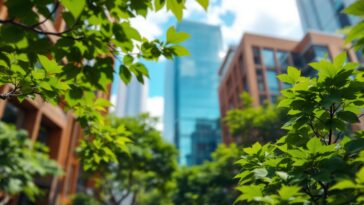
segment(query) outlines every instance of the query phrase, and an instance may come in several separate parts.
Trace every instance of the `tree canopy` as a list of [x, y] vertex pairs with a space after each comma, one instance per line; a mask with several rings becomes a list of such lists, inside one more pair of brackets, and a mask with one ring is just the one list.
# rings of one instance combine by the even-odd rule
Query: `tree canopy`
[[244, 104], [242, 108], [240, 108], [229, 110], [226, 116], [223, 121], [229, 129], [230, 134], [234, 137], [234, 142], [240, 145], [244, 146], [248, 146], [258, 141], [261, 142], [270, 142], [275, 140], [284, 135], [285, 131], [281, 129], [287, 118], [287, 113], [285, 108], [279, 108], [275, 105], [269, 104], [265, 104], [259, 107], [252, 107], [252, 100], [248, 93], [243, 92], [240, 96], [241, 100]]
[[364, 170], [363, 163], [364, 149], [363, 132], [359, 131], [354, 135], [349, 135], [348, 129], [350, 124], [359, 122], [359, 116], [364, 104], [364, 72], [357, 69], [358, 63], [346, 63], [346, 54], [344, 53], [335, 58], [332, 63], [326, 60], [312, 63], [309, 65], [318, 71], [318, 76], [313, 78], [301, 76], [301, 71], [288, 66], [288, 73], [277, 76], [282, 82], [291, 84], [293, 86], [282, 91], [284, 98], [278, 106], [288, 108], [289, 121], [282, 127], [288, 132], [275, 143], [268, 143], [263, 146], [257, 142], [253, 146], [243, 149], [244, 153], [241, 159], [237, 163], [241, 164], [242, 172], [236, 176], [240, 179], [238, 190], [242, 193], [237, 200], [253, 204], [335, 204], [364, 203], [362, 182]]
[[[0, 19], [0, 86], [6, 85], [10, 86], [10, 91], [0, 94], [0, 99], [5, 100], [15, 98], [21, 101], [27, 98], [33, 98], [38, 95], [47, 102], [55, 104], [65, 104], [67, 109], [71, 109], [76, 116], [83, 129], [86, 136], [79, 149], [79, 155], [85, 170], [94, 170], [109, 163], [119, 161], [115, 153], [121, 149], [125, 151], [128, 138], [124, 128], [108, 126], [102, 114], [111, 103], [96, 96], [99, 91], [108, 92], [108, 87], [113, 80], [114, 66], [114, 60], [121, 60], [121, 65], [119, 69], [120, 77], [124, 83], [128, 83], [133, 75], [142, 83], [145, 76], [149, 77], [148, 70], [138, 59], [157, 60], [162, 56], [171, 59], [176, 56], [189, 55], [188, 51], [177, 44], [189, 38], [188, 33], [178, 32], [174, 27], [168, 28], [166, 42], [155, 39], [147, 39], [130, 23], [130, 19], [140, 16], [146, 17], [150, 13], [165, 9], [172, 12], [178, 20], [182, 19], [186, 1], [182, 0], [77, 0], [4, 0], [4, 4], [7, 8], [7, 19]], [[203, 8], [207, 9], [208, 0], [196, 0]], [[66, 24], [61, 24], [60, 17], [64, 20]]]
[[126, 128], [126, 132], [130, 133], [129, 138], [134, 142], [129, 145], [128, 153], [121, 150], [115, 153], [120, 162], [118, 163], [111, 163], [103, 169], [101, 173], [102, 177], [98, 178], [96, 183], [95, 196], [102, 203], [119, 205], [129, 198], [133, 198], [133, 204], [151, 204], [151, 199], [154, 192], [158, 192], [162, 195], [166, 194], [172, 182], [173, 175], [177, 168], [177, 149], [172, 145], [164, 142], [160, 132], [154, 127], [158, 119], [150, 117], [148, 114], [143, 114], [137, 117], [126, 117], [124, 118], [110, 117], [109, 122], [112, 126], [118, 127], [121, 125]]
[[36, 196], [43, 192], [38, 188], [34, 179], [37, 178], [38, 180], [49, 175], [58, 176], [62, 174], [62, 170], [55, 161], [49, 159], [47, 148], [45, 145], [38, 143], [33, 143], [28, 137], [26, 132], [22, 130], [17, 131], [14, 126], [0, 123], [0, 204], [6, 204], [13, 197], [23, 192], [29, 199], [34, 200]]

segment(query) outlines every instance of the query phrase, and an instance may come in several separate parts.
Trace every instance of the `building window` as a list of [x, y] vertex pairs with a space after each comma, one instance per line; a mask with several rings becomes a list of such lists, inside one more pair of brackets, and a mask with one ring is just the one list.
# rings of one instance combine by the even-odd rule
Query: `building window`
[[336, 0], [334, 1], [335, 7], [336, 17], [339, 24], [340, 24], [340, 28], [343, 28], [351, 25], [348, 15], [342, 12], [344, 10], [345, 6], [343, 1], [341, 0]]
[[23, 126], [25, 114], [24, 111], [19, 108], [15, 106], [10, 103], [6, 103], [5, 109], [1, 121], [3, 121], [3, 122], [15, 125], [18, 128], [22, 128]]
[[263, 49], [262, 53], [264, 64], [266, 67], [267, 68], [275, 68], [276, 66], [275, 62], [274, 51], [271, 49]]
[[284, 51], [279, 51], [278, 50], [277, 55], [278, 62], [282, 72], [285, 72], [290, 63], [289, 62], [289, 53]]
[[271, 103], [276, 104], [278, 100], [278, 95], [271, 95]]
[[254, 63], [257, 65], [261, 65], [261, 60], [260, 49], [256, 47], [253, 47], [253, 53]]
[[304, 54], [304, 59], [306, 63], [309, 63], [315, 61], [319, 61], [323, 59], [331, 59], [330, 57], [328, 48], [326, 46], [318, 45], [312, 45]]
[[274, 70], [267, 70], [266, 74], [267, 78], [267, 82], [269, 90], [271, 94], [279, 94], [279, 83], [277, 77], [277, 72]]
[[242, 81], [243, 81], [243, 91], [248, 92], [249, 91], [249, 87], [247, 79], [247, 77], [245, 76]]
[[41, 127], [40, 127], [37, 139], [38, 142], [44, 144], [44, 145], [49, 147], [49, 132], [47, 128], [44, 124], [41, 124]]
[[256, 71], [257, 78], [258, 88], [260, 92], [264, 92], [265, 90], [265, 85], [264, 81], [263, 74], [262, 70], [258, 69]]
[[364, 63], [364, 59], [362, 51], [359, 50], [355, 52], [355, 54], [357, 58], [360, 63]]
[[304, 62], [302, 57], [300, 53], [293, 52], [291, 55], [292, 55], [293, 61], [293, 65], [298, 68], [303, 68], [304, 66]]
[[245, 71], [243, 59], [243, 57], [241, 54], [239, 57], [239, 65], [241, 72], [242, 75], [244, 75]]

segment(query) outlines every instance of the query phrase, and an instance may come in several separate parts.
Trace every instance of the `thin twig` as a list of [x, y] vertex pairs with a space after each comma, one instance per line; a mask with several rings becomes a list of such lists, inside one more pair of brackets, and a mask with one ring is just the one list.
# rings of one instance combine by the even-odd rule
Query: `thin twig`
[[78, 37], [78, 38], [70, 36], [64, 36], [64, 34], [71, 32], [74, 28], [74, 26], [73, 26], [69, 29], [65, 30], [61, 32], [55, 32], [45, 31], [37, 29], [32, 26], [30, 26], [20, 23], [17, 22], [12, 19], [8, 19], [4, 20], [0, 19], [0, 23], [3, 24], [12, 24], [12, 25], [20, 27], [28, 30], [31, 31], [41, 34], [46, 35], [50, 35], [62, 37], [71, 39], [76, 40], [81, 40], [85, 37]]
[[34, 28], [39, 26], [40, 25], [41, 25], [50, 19], [52, 16], [57, 10], [60, 4], [58, 0], [55, 4], [55, 6], [48, 16], [47, 17], [46, 16], [44, 20], [38, 23], [31, 25], [30, 27]]

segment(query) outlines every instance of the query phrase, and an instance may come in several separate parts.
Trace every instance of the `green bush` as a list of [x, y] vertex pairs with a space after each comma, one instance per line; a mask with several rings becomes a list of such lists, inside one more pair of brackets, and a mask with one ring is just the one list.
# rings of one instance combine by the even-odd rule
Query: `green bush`
[[47, 147], [39, 143], [34, 143], [27, 137], [27, 133], [24, 131], [17, 131], [14, 126], [5, 124], [0, 122], [0, 194], [0, 204], [1, 204], [7, 201], [12, 197], [23, 192], [30, 200], [35, 200], [35, 197], [42, 193], [34, 181], [37, 178], [44, 176], [55, 175], [53, 176], [62, 175], [62, 170], [55, 161], [49, 159]]
[[319, 72], [316, 78], [302, 77], [300, 71], [292, 67], [288, 67], [288, 73], [280, 75], [279, 78], [282, 82], [291, 84], [292, 87], [282, 91], [282, 95], [286, 98], [279, 103], [279, 107], [289, 108], [288, 112], [290, 119], [283, 127], [288, 133], [275, 143], [270, 143], [263, 145], [257, 143], [250, 147], [243, 149], [244, 153], [242, 157], [238, 162], [243, 170], [236, 176], [239, 180], [238, 190], [242, 193], [236, 201], [254, 204], [364, 204], [364, 198], [364, 132], [360, 131], [349, 136], [350, 124], [359, 122], [358, 114], [360, 116], [364, 103], [364, 72], [357, 69], [357, 63], [346, 63], [346, 55], [342, 54], [334, 59], [333, 63], [325, 60], [309, 64]]

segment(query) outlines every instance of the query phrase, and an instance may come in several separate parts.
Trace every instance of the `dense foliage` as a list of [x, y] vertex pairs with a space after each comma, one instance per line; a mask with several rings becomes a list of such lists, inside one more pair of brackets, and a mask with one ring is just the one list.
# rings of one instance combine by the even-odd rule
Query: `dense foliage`
[[364, 0], [357, 0], [343, 11], [346, 12], [344, 13], [355, 16], [361, 19], [361, 22], [349, 28], [349, 32], [347, 37], [346, 40], [347, 43], [353, 42], [354, 46], [354, 48], [362, 53], [364, 52], [364, 31], [363, 33], [364, 25], [364, 20], [363, 22], [362, 18], [364, 15]]
[[252, 100], [248, 93], [243, 92], [240, 97], [243, 104], [242, 108], [235, 109], [229, 110], [224, 120], [229, 129], [230, 134], [234, 137], [234, 142], [240, 145], [244, 146], [248, 146], [258, 141], [261, 142], [270, 142], [275, 140], [284, 135], [285, 131], [281, 129], [287, 118], [287, 114], [286, 109], [279, 108], [275, 105], [269, 104], [265, 104], [259, 107], [252, 107]]
[[183, 167], [175, 174], [176, 186], [173, 196], [173, 201], [175, 205], [229, 205], [233, 203], [238, 194], [235, 188], [239, 180], [232, 178], [239, 172], [239, 168], [235, 163], [239, 158], [241, 154], [241, 149], [234, 144], [230, 144], [229, 146], [225, 145], [220, 145], [212, 155], [212, 160], [192, 167]]
[[56, 176], [63, 173], [55, 161], [49, 159], [46, 147], [39, 143], [33, 143], [27, 136], [26, 131], [16, 131], [15, 127], [0, 122], [0, 204], [6, 204], [10, 198], [22, 192], [30, 199], [34, 200], [36, 196], [40, 194], [41, 190], [37, 186], [34, 179], [41, 179], [41, 177], [45, 177], [51, 175]]
[[94, 197], [104, 204], [113, 204], [117, 205], [123, 203], [127, 198], [132, 199], [132, 204], [152, 204], [154, 192], [159, 192], [162, 196], [167, 193], [172, 182], [172, 176], [177, 168], [177, 152], [174, 146], [163, 141], [161, 134], [155, 127], [157, 119], [150, 117], [146, 113], [134, 118], [130, 117], [122, 118], [110, 117], [109, 123], [113, 126], [119, 127], [121, 124], [131, 136], [128, 137], [132, 140], [127, 153], [121, 150], [115, 153], [118, 158], [123, 160], [116, 164], [112, 163], [102, 170], [96, 184]]
[[292, 87], [282, 91], [282, 95], [286, 98], [280, 102], [279, 106], [289, 108], [290, 120], [283, 127], [288, 133], [275, 143], [268, 143], [263, 146], [259, 143], [244, 149], [244, 154], [238, 162], [242, 168], [241, 173], [237, 176], [240, 180], [238, 190], [242, 192], [237, 200], [254, 204], [363, 204], [364, 154], [364, 133], [360, 131], [353, 135], [349, 135], [350, 124], [359, 122], [359, 116], [364, 104], [364, 71], [355, 69], [359, 66], [355, 63], [346, 63], [346, 54], [340, 54], [332, 63], [326, 60], [309, 64], [319, 72], [316, 78], [302, 77], [300, 71], [292, 67], [288, 67], [288, 73], [280, 75], [279, 78], [282, 82], [291, 84]]
[[[97, 91], [107, 92], [110, 84], [113, 80], [113, 74], [114, 56], [121, 56], [122, 63], [119, 69], [120, 77], [127, 84], [133, 75], [142, 83], [144, 76], [148, 77], [148, 70], [137, 59], [156, 60], [163, 56], [170, 59], [176, 56], [188, 55], [188, 51], [177, 44], [188, 38], [188, 34], [176, 31], [174, 27], [168, 29], [165, 43], [159, 40], [148, 40], [131, 25], [130, 19], [140, 16], [146, 16], [152, 12], [157, 12], [164, 8], [173, 12], [176, 17], [181, 20], [183, 13], [185, 1], [173, 0], [106, 0], [102, 1], [94, 0], [4, 0], [4, 4], [7, 8], [8, 15], [6, 19], [0, 19], [0, 86], [9, 84], [10, 90], [0, 94], [0, 99], [5, 99], [15, 98], [21, 101], [28, 97], [40, 96], [46, 101], [55, 104], [65, 104], [67, 109], [72, 109], [77, 117], [87, 136], [80, 146], [79, 155], [86, 170], [94, 170], [111, 162], [117, 162], [118, 158], [114, 153], [121, 149], [126, 150], [126, 144], [129, 140], [123, 128], [108, 126], [102, 114], [110, 103], [102, 99], [97, 99]], [[65, 20], [66, 25], [64, 30], [56, 30], [55, 26], [63, 27], [56, 18], [60, 16]], [[195, 0], [207, 10], [208, 0]]]

